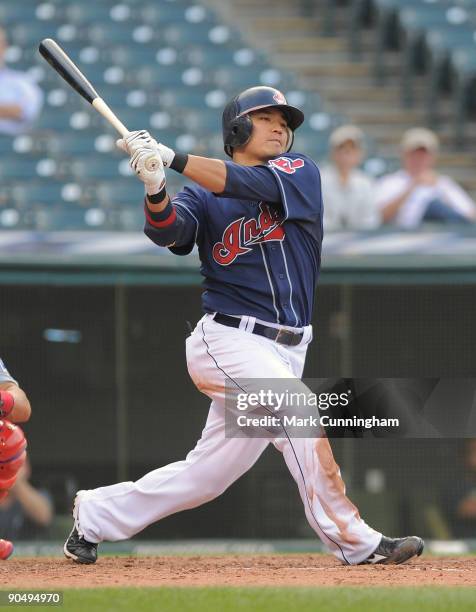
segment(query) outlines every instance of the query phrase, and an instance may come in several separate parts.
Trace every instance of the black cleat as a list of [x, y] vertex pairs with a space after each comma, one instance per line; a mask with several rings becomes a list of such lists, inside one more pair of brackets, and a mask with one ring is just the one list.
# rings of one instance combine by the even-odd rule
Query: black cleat
[[98, 544], [86, 541], [80, 532], [78, 518], [79, 502], [83, 491], [79, 491], [76, 495], [73, 506], [73, 509], [72, 513], [74, 522], [73, 527], [63, 547], [64, 554], [67, 558], [72, 560], [77, 563], [86, 564], [92, 564], [96, 562], [97, 558], [97, 550]]
[[424, 541], [420, 538], [416, 536], [411, 536], [403, 538], [396, 538], [394, 539], [382, 536], [380, 543], [373, 553], [365, 560], [360, 564], [400, 564], [405, 562], [411, 558], [422, 554], [424, 547]]
[[63, 550], [66, 557], [78, 563], [85, 564], [92, 564], [96, 562], [97, 558], [97, 544], [89, 542], [80, 536], [75, 525], [73, 528], [66, 541]]

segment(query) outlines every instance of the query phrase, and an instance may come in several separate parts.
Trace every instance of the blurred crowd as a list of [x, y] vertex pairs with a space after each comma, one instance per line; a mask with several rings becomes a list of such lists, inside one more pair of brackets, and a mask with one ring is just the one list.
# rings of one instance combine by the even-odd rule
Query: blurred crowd
[[[343, 125], [332, 133], [329, 140], [329, 160], [321, 170], [324, 207], [324, 231], [353, 230], [372, 230], [384, 225], [413, 230], [426, 222], [449, 223], [473, 223], [476, 218], [476, 205], [466, 192], [450, 177], [441, 174], [435, 169], [438, 161], [439, 143], [437, 135], [428, 129], [417, 127], [406, 131], [401, 138], [400, 149], [400, 169], [377, 179], [360, 169], [365, 158], [365, 136], [361, 129], [352, 125]], [[34, 124], [42, 109], [44, 95], [38, 85], [32, 81], [27, 73], [6, 67], [7, 34], [0, 26], [0, 133], [13, 136], [28, 131]]]
[[400, 144], [400, 169], [376, 179], [362, 171], [360, 167], [365, 155], [364, 134], [357, 126], [345, 125], [336, 129], [331, 135], [329, 143], [330, 160], [321, 170], [324, 210], [324, 228], [328, 231], [346, 230], [371, 230], [385, 224], [405, 229], [416, 229], [424, 222], [447, 223], [474, 223], [476, 216], [476, 204], [464, 190], [450, 177], [439, 173], [436, 168], [439, 150], [439, 139], [433, 131], [418, 126], [404, 132]]

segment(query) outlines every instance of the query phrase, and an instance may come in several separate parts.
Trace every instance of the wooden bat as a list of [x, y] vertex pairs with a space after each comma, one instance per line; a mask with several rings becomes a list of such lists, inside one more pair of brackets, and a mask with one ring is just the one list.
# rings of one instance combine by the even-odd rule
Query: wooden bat
[[[44, 58], [64, 80], [84, 98], [116, 129], [123, 138], [129, 134], [129, 130], [125, 126], [106, 103], [99, 95], [91, 84], [79, 69], [60, 46], [52, 39], [47, 38], [41, 41], [39, 48], [40, 53]], [[160, 165], [160, 160], [153, 154], [145, 161], [145, 166], [148, 171], [153, 171]]]

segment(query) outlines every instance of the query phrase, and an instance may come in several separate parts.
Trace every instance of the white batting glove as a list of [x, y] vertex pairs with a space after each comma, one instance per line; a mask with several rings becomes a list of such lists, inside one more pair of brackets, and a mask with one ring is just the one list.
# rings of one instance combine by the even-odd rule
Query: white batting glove
[[[160, 192], [165, 186], [166, 181], [163, 162], [157, 150], [152, 151], [150, 147], [145, 146], [134, 150], [136, 151], [131, 154], [130, 165], [132, 169], [141, 181], [145, 184], [146, 190], [149, 195], [154, 195]], [[151, 152], [159, 162], [153, 171], [146, 168], [146, 161], [151, 158]]]
[[118, 147], [127, 153], [131, 154], [139, 148], [146, 146], [152, 147], [156, 146], [156, 142], [148, 132], [143, 130], [129, 132], [123, 139], [118, 140], [116, 143]]
[[117, 147], [130, 155], [131, 155], [139, 149], [146, 147], [158, 152], [163, 162], [164, 167], [169, 168], [175, 156], [175, 151], [168, 147], [158, 142], [145, 130], [131, 132], [124, 138], [116, 141]]

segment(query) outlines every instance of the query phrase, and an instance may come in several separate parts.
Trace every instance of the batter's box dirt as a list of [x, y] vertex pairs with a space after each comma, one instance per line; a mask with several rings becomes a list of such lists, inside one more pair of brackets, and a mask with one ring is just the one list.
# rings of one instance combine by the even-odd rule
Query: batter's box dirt
[[2, 588], [28, 588], [79, 587], [89, 588], [109, 586], [243, 586], [340, 586], [344, 585], [417, 586], [432, 585], [467, 586], [476, 585], [476, 558], [460, 557], [422, 557], [400, 566], [343, 566], [331, 557], [313, 554], [293, 554], [286, 555], [169, 556], [163, 557], [101, 557], [95, 565], [80, 565], [58, 558], [14, 558], [0, 564], [0, 577]]

